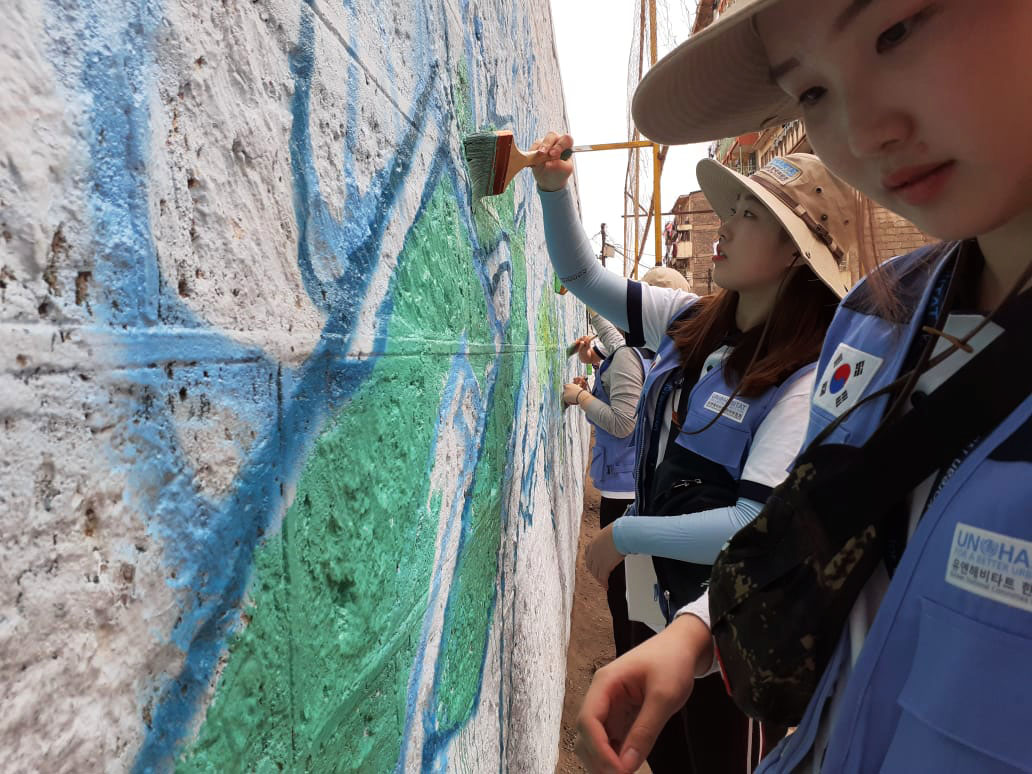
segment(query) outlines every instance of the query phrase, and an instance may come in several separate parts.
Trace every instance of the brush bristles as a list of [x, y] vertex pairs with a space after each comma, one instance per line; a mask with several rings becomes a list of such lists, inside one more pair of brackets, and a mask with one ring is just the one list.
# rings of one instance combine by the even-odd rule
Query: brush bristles
[[475, 199], [498, 194], [503, 191], [496, 189], [503, 184], [514, 136], [510, 133], [483, 132], [467, 136], [463, 141], [464, 156], [469, 170], [471, 189]]

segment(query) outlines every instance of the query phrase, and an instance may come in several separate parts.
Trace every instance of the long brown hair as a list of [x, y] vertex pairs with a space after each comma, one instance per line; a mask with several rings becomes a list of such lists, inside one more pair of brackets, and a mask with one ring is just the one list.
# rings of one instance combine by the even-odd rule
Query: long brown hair
[[[729, 383], [740, 383], [736, 393], [748, 397], [757, 395], [782, 382], [801, 367], [818, 359], [825, 334], [840, 300], [807, 266], [801, 266], [785, 280], [768, 320], [744, 332], [723, 363], [724, 375]], [[677, 348], [686, 373], [693, 376], [698, 374], [709, 354], [718, 348], [728, 332], [734, 330], [738, 292], [722, 290], [696, 302], [694, 314], [671, 327], [670, 335]], [[766, 323], [768, 329], [764, 339], [762, 332]], [[762, 348], [757, 351], [762, 339]]]

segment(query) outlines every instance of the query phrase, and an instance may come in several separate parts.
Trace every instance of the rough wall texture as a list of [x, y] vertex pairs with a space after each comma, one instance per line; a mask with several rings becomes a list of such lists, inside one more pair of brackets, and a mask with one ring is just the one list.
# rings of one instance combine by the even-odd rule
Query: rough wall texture
[[479, 3], [468, 0], [220, 0], [12, 0], [0, 33], [0, 424], [0, 769], [6, 772], [549, 771], [554, 767], [585, 444], [584, 424], [559, 412], [563, 343], [577, 334], [584, 314], [571, 298], [554, 295], [532, 179], [523, 175], [507, 195], [471, 208], [459, 138], [475, 128], [513, 127], [522, 146], [543, 130], [565, 124], [547, 2]]

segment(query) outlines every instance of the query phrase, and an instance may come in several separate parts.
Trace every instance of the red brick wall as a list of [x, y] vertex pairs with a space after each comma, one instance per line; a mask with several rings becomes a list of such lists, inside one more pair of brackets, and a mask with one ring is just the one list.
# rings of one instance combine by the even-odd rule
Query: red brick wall
[[917, 228], [914, 224], [878, 205], [873, 205], [873, 218], [875, 234], [874, 244], [877, 258], [880, 261], [908, 252], [931, 242], [937, 241]]
[[708, 294], [714, 290], [710, 283], [710, 269], [712, 265], [713, 243], [717, 240], [720, 218], [711, 210], [711, 206], [702, 192], [691, 193], [689, 201], [691, 213], [689, 217], [690, 222], [693, 227], [692, 233], [693, 255], [690, 266], [693, 291], [701, 295]]

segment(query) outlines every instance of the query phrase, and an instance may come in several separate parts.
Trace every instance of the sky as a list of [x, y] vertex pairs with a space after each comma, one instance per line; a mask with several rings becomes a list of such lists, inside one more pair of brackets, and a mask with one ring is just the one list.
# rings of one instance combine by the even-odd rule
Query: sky
[[[639, 0], [551, 0], [551, 9], [570, 132], [577, 145], [627, 140], [627, 70], [633, 35], [637, 46], [634, 22]], [[583, 224], [598, 253], [601, 247], [600, 224], [606, 222], [609, 242], [623, 245], [623, 195], [628, 151], [614, 150], [579, 154], [575, 156]], [[669, 212], [678, 196], [698, 189], [694, 171], [696, 163], [707, 155], [707, 144], [670, 147], [662, 177], [662, 212]], [[659, 0], [659, 57], [687, 38], [696, 0]], [[642, 264], [654, 265], [654, 234], [650, 232]], [[623, 273], [619, 253], [617, 259], [607, 261], [607, 269]], [[642, 194], [642, 205], [648, 208], [651, 195], [651, 180]]]

